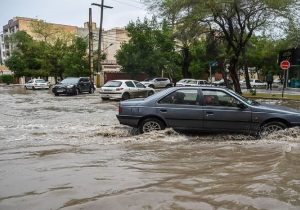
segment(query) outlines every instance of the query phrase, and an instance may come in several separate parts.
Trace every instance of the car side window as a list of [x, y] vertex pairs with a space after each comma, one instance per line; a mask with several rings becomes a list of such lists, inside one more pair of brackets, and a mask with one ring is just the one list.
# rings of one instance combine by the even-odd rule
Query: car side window
[[126, 81], [125, 83], [127, 87], [135, 87], [134, 83], [131, 81]]
[[145, 87], [142, 83], [135, 81], [134, 82], [137, 88], [145, 88]]
[[204, 105], [209, 106], [222, 106], [233, 107], [237, 107], [238, 101], [232, 96], [222, 91], [216, 90], [202, 90], [203, 95], [203, 99]]
[[160, 104], [176, 104], [193, 105], [197, 105], [199, 104], [198, 93], [197, 89], [185, 89], [183, 90], [178, 90], [170, 94], [159, 101]]

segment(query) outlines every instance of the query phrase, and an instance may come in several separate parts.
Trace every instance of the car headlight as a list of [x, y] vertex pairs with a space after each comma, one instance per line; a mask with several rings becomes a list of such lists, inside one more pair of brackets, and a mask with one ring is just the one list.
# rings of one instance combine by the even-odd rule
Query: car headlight
[[75, 86], [73, 85], [68, 85], [67, 88], [73, 88]]

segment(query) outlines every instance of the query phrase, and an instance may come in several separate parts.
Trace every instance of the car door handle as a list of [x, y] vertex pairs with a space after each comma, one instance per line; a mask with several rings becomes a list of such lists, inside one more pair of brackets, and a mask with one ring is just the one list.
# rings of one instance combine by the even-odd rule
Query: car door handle
[[160, 112], [165, 113], [167, 113], [167, 110], [165, 109], [161, 109]]
[[212, 112], [206, 112], [206, 116], [210, 116], [215, 114]]

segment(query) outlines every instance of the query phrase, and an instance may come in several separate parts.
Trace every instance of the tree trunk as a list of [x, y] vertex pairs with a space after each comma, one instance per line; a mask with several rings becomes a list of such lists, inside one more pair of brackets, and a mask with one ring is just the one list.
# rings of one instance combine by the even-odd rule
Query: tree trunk
[[249, 75], [248, 67], [246, 64], [245, 69], [245, 73], [246, 87], [248, 90], [252, 88], [251, 87]]
[[189, 72], [190, 59], [190, 55], [189, 48], [187, 47], [183, 47], [185, 48], [182, 48], [183, 61], [182, 70], [182, 74], [183, 78], [190, 78], [190, 76], [191, 76]]
[[234, 58], [231, 58], [230, 63], [229, 71], [231, 79], [232, 79], [235, 91], [236, 92], [240, 94], [242, 94], [242, 92], [240, 86], [239, 80], [237, 74], [237, 67], [238, 59]]

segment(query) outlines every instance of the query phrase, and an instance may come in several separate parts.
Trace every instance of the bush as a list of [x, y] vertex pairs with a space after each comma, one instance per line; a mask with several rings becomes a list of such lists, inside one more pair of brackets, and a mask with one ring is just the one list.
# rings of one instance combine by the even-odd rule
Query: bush
[[1, 75], [0, 78], [0, 82], [5, 83], [8, 85], [13, 82], [14, 77], [12, 76], [14, 75], [5, 74], [3, 75]]
[[250, 92], [252, 96], [255, 96], [256, 94], [256, 89], [254, 88], [249, 90], [251, 91]]

